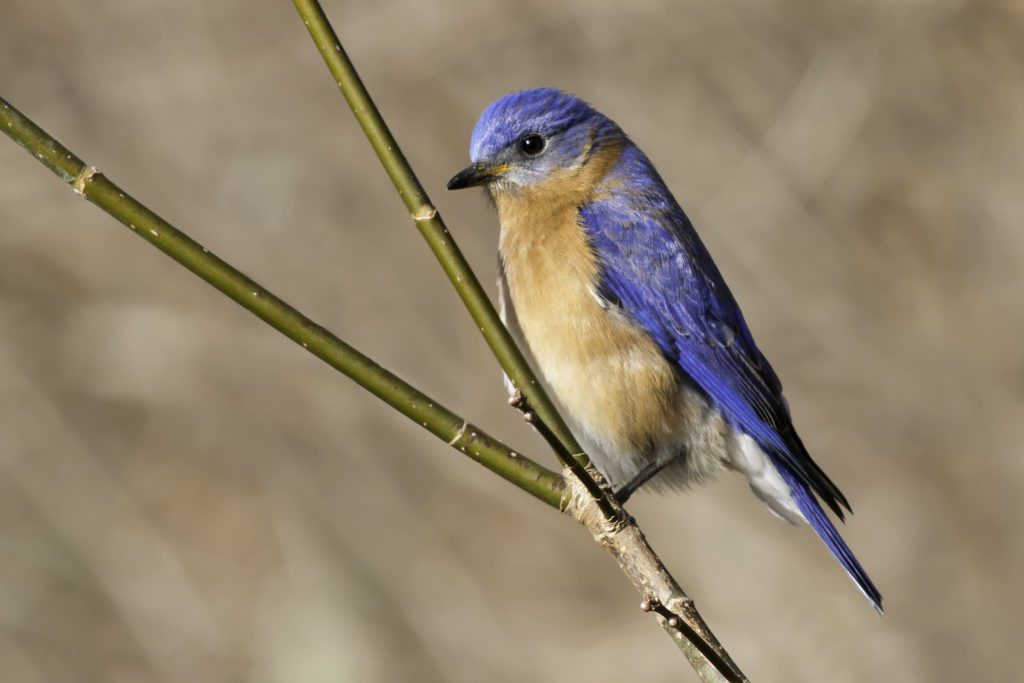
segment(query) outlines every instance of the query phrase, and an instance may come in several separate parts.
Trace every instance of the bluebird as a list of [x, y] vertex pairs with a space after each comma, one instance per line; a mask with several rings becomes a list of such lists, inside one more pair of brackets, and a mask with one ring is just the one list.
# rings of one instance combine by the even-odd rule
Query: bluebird
[[794, 524], [808, 523], [879, 613], [883, 598], [821, 507], [820, 500], [840, 519], [851, 509], [846, 498], [809, 454], [795, 430], [778, 376], [757, 346], [734, 297], [693, 226], [649, 160], [616, 124], [577, 97], [549, 87], [506, 94], [486, 108], [473, 130], [470, 147], [471, 165], [449, 180], [448, 190], [484, 185], [496, 208], [500, 221], [498, 282], [501, 316], [592, 461], [624, 500], [641, 486], [664, 490], [704, 482], [729, 469], [745, 475], [753, 492], [774, 514]]

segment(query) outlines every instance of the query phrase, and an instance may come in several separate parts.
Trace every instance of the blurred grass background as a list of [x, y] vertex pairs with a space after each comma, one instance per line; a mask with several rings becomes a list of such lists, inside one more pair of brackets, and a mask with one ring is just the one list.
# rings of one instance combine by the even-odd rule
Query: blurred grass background
[[[885, 594], [888, 615], [878, 619], [809, 531], [800, 533], [770, 517], [735, 476], [682, 497], [639, 496], [629, 508], [752, 680], [1002, 681], [1020, 678], [1024, 491], [1024, 4], [957, 0], [620, 3], [561, 0], [481, 3], [326, 1], [327, 10], [393, 130], [482, 278], [492, 280], [497, 225], [483, 198], [441, 191], [447, 178], [466, 163], [470, 128], [487, 102], [512, 89], [548, 84], [576, 92], [618, 121], [651, 156], [706, 240], [783, 380], [804, 441], [853, 502], [856, 514], [844, 533]], [[7, 139], [0, 140], [0, 675], [6, 683], [65, 681], [668, 681], [694, 678], [608, 558], [574, 525], [452, 452], [274, 333], [78, 197]], [[536, 457], [551, 458], [506, 403], [500, 373], [404, 212], [289, 3], [5, 0], [0, 25], [0, 89], [13, 104], [144, 202], [296, 306], [457, 410]]]

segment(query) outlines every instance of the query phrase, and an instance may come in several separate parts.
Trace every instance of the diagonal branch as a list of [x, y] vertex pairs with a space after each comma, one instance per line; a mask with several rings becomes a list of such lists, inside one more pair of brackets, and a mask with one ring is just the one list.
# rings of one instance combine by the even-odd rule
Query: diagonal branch
[[447, 443], [550, 506], [560, 508], [565, 486], [562, 477], [508, 447], [380, 366], [324, 328], [308, 318], [157, 215], [118, 187], [95, 168], [85, 163], [0, 97], [0, 129], [73, 188], [75, 192], [92, 202], [169, 256], [314, 355], [352, 379], [379, 398]]
[[621, 516], [610, 496], [587, 471], [589, 460], [533, 373], [523, 355], [500, 320], [499, 316], [413, 171], [368, 93], [318, 2], [314, 0], [295, 0], [295, 4], [331, 73], [418, 228], [442, 266], [509, 379], [526, 397], [539, 418], [557, 438], [552, 445], [561, 462], [582, 481], [587, 490], [598, 502], [605, 517], [615, 520]]
[[317, 0], [293, 0], [295, 5], [323, 59], [425, 240], [433, 251], [513, 385], [520, 390], [546, 429], [540, 430], [551, 443], [567, 471], [566, 481], [570, 491], [566, 512], [589, 529], [597, 541], [615, 557], [620, 567], [643, 596], [644, 610], [655, 613], [703, 681], [746, 681], [745, 677], [699, 615], [693, 603], [663, 565], [636, 524], [600, 481], [587, 458], [511, 337], [390, 132]]

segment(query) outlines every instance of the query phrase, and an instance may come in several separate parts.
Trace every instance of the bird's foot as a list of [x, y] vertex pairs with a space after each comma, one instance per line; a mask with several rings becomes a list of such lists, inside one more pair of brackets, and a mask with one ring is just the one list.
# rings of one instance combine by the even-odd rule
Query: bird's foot
[[613, 491], [613, 496], [620, 506], [624, 505], [635, 492], [643, 485], [644, 481], [637, 482], [637, 478], [636, 477], [618, 490]]
[[676, 457], [666, 458], [663, 457], [652, 460], [648, 463], [629, 481], [619, 489], [614, 492], [614, 496], [620, 505], [624, 505], [629, 498], [639, 489], [667, 467], [670, 464], [676, 460]]

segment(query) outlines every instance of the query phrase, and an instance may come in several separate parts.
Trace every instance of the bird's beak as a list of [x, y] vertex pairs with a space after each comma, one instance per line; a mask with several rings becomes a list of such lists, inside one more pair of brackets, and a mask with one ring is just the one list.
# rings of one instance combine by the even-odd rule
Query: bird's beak
[[477, 186], [487, 183], [504, 173], [508, 168], [507, 164], [491, 166], [481, 163], [476, 163], [462, 170], [449, 180], [446, 186], [446, 190], [454, 190]]

